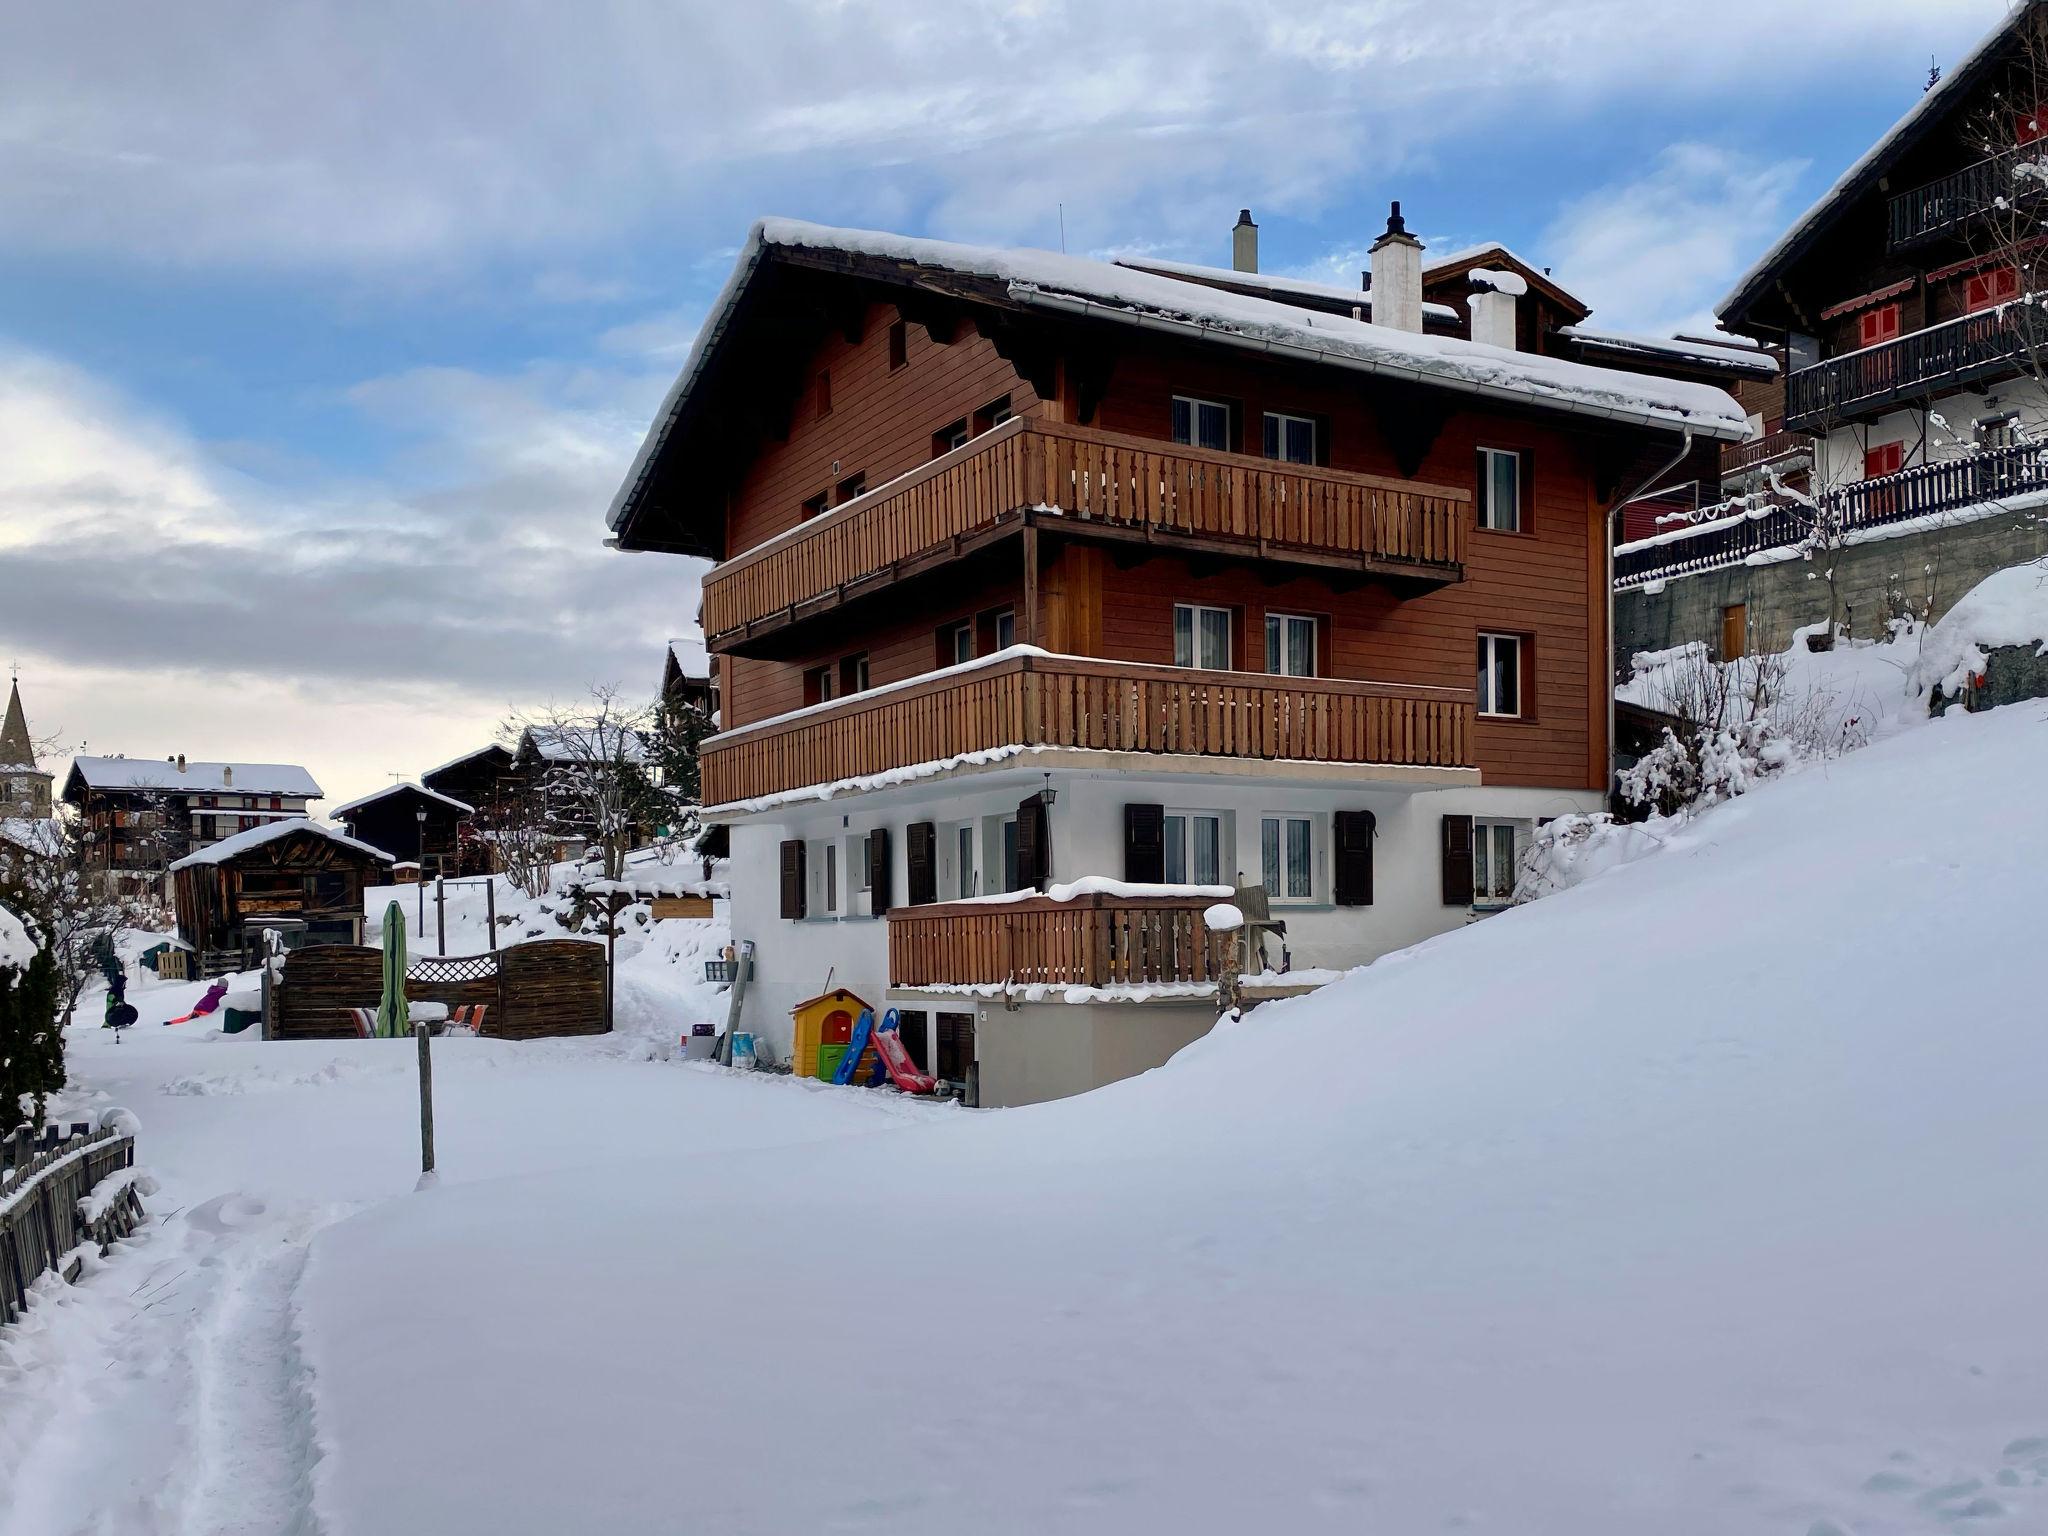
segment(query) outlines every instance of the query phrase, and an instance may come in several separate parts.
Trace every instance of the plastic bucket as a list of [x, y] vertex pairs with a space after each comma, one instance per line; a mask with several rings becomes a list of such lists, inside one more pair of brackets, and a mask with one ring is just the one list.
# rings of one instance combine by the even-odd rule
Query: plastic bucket
[[750, 1032], [737, 1032], [733, 1034], [731, 1061], [734, 1068], [742, 1070], [753, 1070], [756, 1065], [756, 1049], [754, 1035]]

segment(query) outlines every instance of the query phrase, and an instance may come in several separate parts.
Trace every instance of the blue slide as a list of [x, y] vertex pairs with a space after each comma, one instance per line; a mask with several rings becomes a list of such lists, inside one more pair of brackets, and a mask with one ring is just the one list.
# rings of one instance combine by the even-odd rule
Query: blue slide
[[835, 1070], [833, 1082], [840, 1086], [850, 1085], [861, 1058], [869, 1046], [874, 1027], [874, 1016], [871, 1009], [863, 1009], [855, 1024], [846, 1053]]

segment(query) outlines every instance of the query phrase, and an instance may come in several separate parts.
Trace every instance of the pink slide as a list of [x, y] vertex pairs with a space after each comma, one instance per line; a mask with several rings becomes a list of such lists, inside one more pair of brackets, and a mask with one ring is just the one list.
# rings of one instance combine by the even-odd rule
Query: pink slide
[[918, 1070], [901, 1038], [900, 1033], [893, 1028], [874, 1031], [871, 1042], [895, 1086], [910, 1094], [931, 1094], [937, 1089], [936, 1080]]

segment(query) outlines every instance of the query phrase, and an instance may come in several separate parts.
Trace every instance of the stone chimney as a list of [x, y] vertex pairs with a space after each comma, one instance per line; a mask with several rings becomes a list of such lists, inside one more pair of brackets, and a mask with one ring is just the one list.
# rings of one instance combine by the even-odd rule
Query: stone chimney
[[1422, 243], [1408, 232], [1401, 213], [1401, 204], [1394, 201], [1386, 230], [1371, 247], [1372, 322], [1380, 326], [1416, 333], [1423, 332], [1422, 291]]
[[1518, 299], [1527, 292], [1527, 282], [1516, 273], [1495, 269], [1475, 269], [1467, 275], [1473, 291], [1467, 300], [1471, 316], [1470, 333], [1472, 342], [1514, 351], [1518, 344]]
[[176, 756], [175, 763], [177, 771], [182, 774], [186, 771], [186, 755], [181, 753]]
[[1235, 272], [1258, 273], [1258, 226], [1253, 222], [1249, 208], [1241, 209], [1238, 220], [1232, 231], [1232, 267]]
[[232, 787], [232, 778], [233, 770], [231, 765], [224, 765], [222, 771], [222, 781], [224, 786]]

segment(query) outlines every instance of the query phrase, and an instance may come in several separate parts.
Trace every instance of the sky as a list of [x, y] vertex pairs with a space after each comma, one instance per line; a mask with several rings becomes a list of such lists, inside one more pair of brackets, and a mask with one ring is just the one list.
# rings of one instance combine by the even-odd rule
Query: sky
[[1254, 209], [1265, 269], [1353, 283], [1392, 197], [1432, 248], [1499, 239], [1558, 274], [1612, 328], [1699, 330], [1734, 277], [2005, 10], [1996, 0], [1300, 0], [1292, 2], [750, 0], [744, 5], [577, 0], [304, 0], [69, 0], [0, 12], [0, 663], [16, 662], [33, 729], [69, 751], [304, 763], [337, 803], [490, 741], [502, 720], [612, 684], [652, 697], [666, 638], [693, 628], [701, 564], [603, 548], [605, 508], [753, 219], [770, 213], [968, 241], [1227, 263], [1237, 208]]

